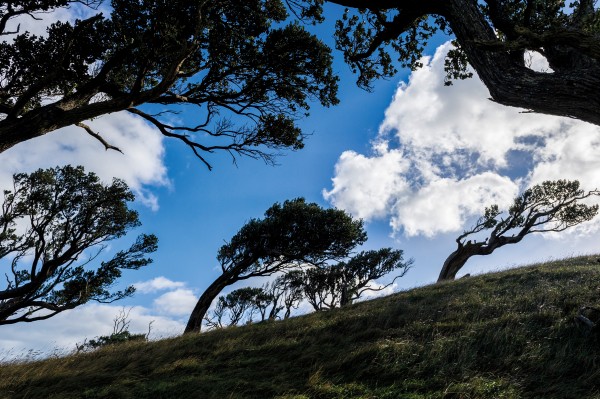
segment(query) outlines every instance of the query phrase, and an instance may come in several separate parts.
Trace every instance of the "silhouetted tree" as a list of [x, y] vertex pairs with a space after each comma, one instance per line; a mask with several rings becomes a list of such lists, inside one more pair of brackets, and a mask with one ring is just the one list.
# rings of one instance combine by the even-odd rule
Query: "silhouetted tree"
[[345, 258], [352, 249], [366, 240], [362, 220], [354, 220], [342, 210], [332, 209], [324, 209], [314, 203], [306, 203], [303, 198], [286, 201], [282, 204], [277, 203], [267, 210], [263, 219], [252, 219], [242, 227], [229, 243], [220, 248], [217, 258], [221, 266], [222, 273], [204, 292], [193, 310], [185, 330], [186, 333], [200, 330], [202, 321], [212, 302], [224, 288], [238, 281], [260, 276], [268, 276], [278, 272], [296, 269], [304, 265], [324, 265], [328, 262]]
[[[308, 301], [313, 307], [317, 311], [346, 306], [358, 299], [367, 291], [380, 291], [392, 285], [398, 278], [403, 277], [412, 265], [412, 260], [403, 261], [403, 251], [389, 248], [383, 248], [379, 250], [363, 251], [346, 261], [322, 268], [314, 268], [304, 271], [303, 290]], [[394, 271], [401, 271], [390, 283], [380, 286], [374, 286], [372, 282]]]
[[303, 282], [304, 274], [301, 269], [288, 271], [284, 274], [279, 276], [273, 281], [265, 285], [264, 290], [269, 296], [272, 302], [270, 312], [268, 318], [273, 319], [277, 318], [280, 311], [285, 310], [283, 317], [285, 319], [289, 318], [293, 309], [297, 309], [303, 298]]
[[81, 344], [76, 344], [77, 352], [83, 352], [97, 349], [102, 347], [134, 341], [147, 341], [150, 333], [153, 321], [150, 322], [148, 326], [148, 333], [130, 333], [129, 328], [130, 322], [129, 317], [130, 310], [121, 309], [117, 315], [113, 320], [113, 330], [110, 335], [100, 336], [88, 341], [87, 339]]
[[[505, 245], [518, 243], [527, 235], [532, 233], [559, 232], [594, 218], [598, 212], [598, 205], [589, 205], [578, 202], [592, 196], [600, 195], [598, 191], [585, 191], [581, 189], [579, 181], [556, 180], [558, 181], [546, 181], [527, 190], [516, 198], [508, 211], [500, 211], [498, 205], [493, 205], [485, 209], [485, 213], [470, 230], [466, 231], [456, 239], [458, 247], [446, 260], [439, 276], [438, 281], [454, 279], [457, 273], [473, 255], [489, 255], [496, 249]], [[482, 240], [465, 240], [469, 236], [479, 233], [485, 230], [491, 230], [489, 236]]]
[[[285, 23], [288, 14], [282, 0], [210, 1], [186, 0], [111, 0], [15, 0], [0, 2], [0, 36], [14, 35], [0, 44], [0, 153], [25, 140], [32, 139], [66, 126], [78, 126], [102, 143], [106, 149], [118, 149], [83, 122], [107, 114], [124, 111], [137, 115], [156, 127], [164, 136], [178, 139], [186, 145], [210, 168], [206, 154], [221, 150], [233, 155], [244, 154], [271, 162], [275, 150], [283, 148], [302, 149], [304, 136], [294, 121], [309, 109], [309, 100], [316, 100], [326, 106], [337, 103], [337, 78], [332, 74], [330, 49], [298, 23]], [[110, 15], [99, 13], [84, 20], [54, 23], [47, 30], [47, 37], [37, 36], [8, 25], [15, 18], [35, 18], [39, 14], [75, 5], [96, 7], [103, 3], [110, 3]], [[178, 122], [169, 115], [189, 108], [194, 113]], [[150, 108], [141, 105], [158, 105], [161, 112], [153, 114]]]
[[233, 291], [225, 296], [220, 296], [217, 301], [215, 308], [212, 312], [208, 312], [204, 319], [208, 327], [213, 328], [220, 328], [237, 325], [244, 320], [248, 322], [252, 321], [255, 312], [267, 309], [264, 305], [270, 303], [266, 301], [267, 296], [262, 288], [257, 288], [245, 287]]
[[110, 260], [100, 262], [96, 269], [89, 267], [106, 247], [105, 243], [123, 236], [130, 230], [140, 225], [137, 212], [129, 209], [127, 203], [133, 200], [134, 196], [123, 181], [115, 179], [110, 185], [102, 184], [94, 173], [85, 173], [82, 167], [66, 167], [40, 170], [30, 174], [16, 174], [13, 178], [13, 189], [4, 191], [4, 200], [0, 212], [0, 257], [7, 285], [0, 292], [0, 324], [8, 324], [46, 319], [68, 309], [72, 309], [89, 301], [112, 302], [130, 295], [134, 292], [133, 286], [116, 292], [108, 291], [126, 269], [136, 270], [150, 263], [151, 259], [144, 257], [157, 249], [157, 238], [153, 235], [140, 235], [132, 246], [127, 250], [117, 252]]
[[[518, 107], [541, 113], [572, 117], [600, 125], [598, 106], [600, 102], [600, 17], [595, 0], [580, 0], [567, 3], [562, 0], [287, 0], [297, 15], [309, 20], [322, 20], [324, 2], [340, 5], [335, 37], [337, 47], [343, 51], [346, 62], [359, 74], [358, 84], [369, 89], [376, 78], [392, 76], [396, 71], [396, 66], [417, 68], [421, 66], [420, 59], [429, 39], [438, 31], [454, 36], [457, 48], [449, 52], [446, 62], [447, 84], [453, 79], [470, 77], [466, 63], [471, 65], [488, 89], [493, 100], [501, 104]], [[536, 72], [530, 69], [524, 55], [527, 50], [538, 52], [544, 56], [552, 69], [551, 73]], [[399, 59], [394, 65], [393, 58]]]

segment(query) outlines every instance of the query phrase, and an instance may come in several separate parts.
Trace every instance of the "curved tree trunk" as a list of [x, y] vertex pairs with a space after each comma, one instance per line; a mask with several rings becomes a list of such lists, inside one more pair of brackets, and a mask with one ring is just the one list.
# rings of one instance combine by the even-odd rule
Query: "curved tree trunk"
[[457, 272], [463, 267], [470, 257], [477, 255], [488, 255], [498, 248], [508, 244], [514, 244], [520, 242], [529, 231], [530, 227], [516, 235], [508, 237], [492, 235], [490, 238], [482, 242], [474, 242], [468, 241], [464, 244], [459, 241], [457, 250], [451, 253], [445, 261], [437, 281], [438, 282], [455, 279]]
[[462, 268], [471, 256], [478, 255], [478, 253], [466, 251], [464, 246], [460, 246], [457, 250], [451, 253], [445, 261], [437, 281], [440, 282], [446, 280], [454, 280], [458, 271]]
[[[498, 39], [487, 16], [481, 10], [482, 3], [503, 3], [498, 1], [456, 0], [328, 0], [333, 3], [349, 8], [378, 10], [399, 9], [406, 17], [399, 18], [397, 26], [391, 19], [386, 34], [395, 38], [408, 31], [412, 25], [410, 20], [433, 15], [444, 16], [469, 62], [489, 91], [492, 100], [506, 106], [511, 106], [545, 114], [569, 117], [600, 125], [600, 66], [597, 53], [600, 40], [587, 36], [574, 25], [574, 30], [557, 32], [550, 30], [544, 34], [538, 34], [522, 29], [516, 33], [517, 37], [531, 43], [532, 48], [543, 48], [553, 73], [536, 72], [527, 67], [522, 57], [523, 49], [512, 50], [506, 47], [506, 43]], [[586, 51], [596, 57], [586, 55]], [[522, 28], [515, 25], [512, 29]], [[499, 25], [503, 21], [495, 20]]]
[[212, 283], [204, 292], [199, 299], [191, 314], [184, 332], [184, 334], [201, 331], [202, 322], [212, 303], [224, 288], [231, 284], [230, 277], [231, 276], [223, 274]]
[[488, 89], [493, 100], [503, 105], [522, 108], [545, 114], [570, 117], [600, 125], [600, 68], [595, 61], [550, 73], [537, 72], [530, 69], [520, 60], [515, 59], [514, 55], [507, 51], [492, 50], [485, 47], [486, 43], [497, 43], [497, 37], [479, 8], [477, 0], [450, 0], [446, 5], [447, 11], [444, 13], [459, 43], [467, 55], [469, 62], [477, 72], [479, 77]]

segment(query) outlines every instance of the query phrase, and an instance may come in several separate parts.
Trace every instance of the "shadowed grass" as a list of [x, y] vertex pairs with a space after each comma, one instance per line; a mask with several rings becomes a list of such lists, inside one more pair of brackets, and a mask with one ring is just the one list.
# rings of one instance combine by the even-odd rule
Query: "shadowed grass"
[[600, 398], [600, 339], [579, 329], [572, 321], [580, 306], [600, 304], [600, 265], [595, 257], [579, 257], [423, 287], [342, 309], [275, 322], [264, 323], [147, 343], [131, 343], [105, 348], [92, 353], [36, 362], [0, 366], [0, 398], [266, 398], [295, 399], [318, 398], [540, 398]]

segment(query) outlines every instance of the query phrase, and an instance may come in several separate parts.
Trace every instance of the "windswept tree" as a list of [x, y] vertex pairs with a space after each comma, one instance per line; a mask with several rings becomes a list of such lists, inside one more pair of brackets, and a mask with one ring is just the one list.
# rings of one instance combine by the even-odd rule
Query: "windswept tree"
[[[363, 251], [344, 262], [340, 262], [329, 267], [308, 269], [304, 272], [303, 287], [304, 294], [306, 298], [316, 311], [325, 310], [337, 307], [344, 307], [359, 299], [364, 293], [369, 291], [373, 292], [383, 290], [391, 286], [398, 278], [403, 277], [413, 264], [412, 260], [403, 261], [403, 250], [394, 250], [390, 248], [383, 248], [379, 250]], [[395, 271], [399, 272], [390, 282], [384, 285], [374, 285], [374, 281]]]
[[[412, 265], [412, 260], [403, 261], [403, 251], [384, 248], [376, 251], [363, 251], [347, 260], [331, 265], [321, 265], [317, 267], [306, 267], [286, 272], [260, 288], [241, 288], [219, 298], [214, 309], [205, 316], [206, 326], [213, 328], [219, 328], [254, 321], [254, 316], [259, 316], [258, 320], [262, 321], [280, 318], [286, 319], [290, 317], [292, 309], [296, 309], [305, 300], [317, 311], [347, 306], [359, 298], [367, 291], [380, 291], [389, 287], [399, 278], [405, 275]], [[386, 285], [375, 285], [373, 281], [395, 271], [399, 273]], [[283, 317], [279, 314], [284, 311]]]
[[[597, 215], [599, 207], [579, 202], [590, 197], [600, 195], [599, 191], [585, 191], [581, 189], [579, 181], [556, 180], [558, 181], [546, 181], [527, 190], [515, 199], [511, 207], [506, 211], [500, 211], [498, 205], [493, 205], [485, 209], [485, 213], [470, 230], [465, 231], [456, 240], [458, 246], [456, 250], [450, 254], [444, 263], [438, 281], [454, 279], [457, 273], [473, 255], [489, 255], [498, 248], [508, 244], [515, 244], [519, 242], [527, 235], [532, 233], [559, 232], [592, 219]], [[487, 230], [491, 230], [488, 236], [483, 239], [465, 240], [470, 236], [480, 233]]]
[[251, 322], [255, 313], [260, 313], [264, 321], [266, 309], [271, 302], [268, 297], [268, 294], [261, 288], [245, 287], [233, 291], [225, 296], [220, 296], [213, 311], [206, 314], [204, 320], [209, 328], [222, 328], [237, 325], [242, 322]]
[[123, 270], [135, 270], [147, 265], [152, 261], [145, 256], [157, 249], [157, 238], [153, 235], [140, 235], [129, 249], [117, 252], [110, 260], [97, 262], [97, 258], [106, 247], [106, 243], [123, 236], [130, 230], [140, 225], [137, 212], [128, 208], [128, 202], [133, 200], [134, 196], [123, 181], [115, 179], [108, 185], [103, 184], [94, 173], [85, 173], [82, 167], [66, 167], [40, 170], [30, 174], [16, 174], [13, 178], [13, 189], [5, 191], [0, 216], [0, 268], [4, 269], [6, 285], [0, 291], [0, 324], [8, 324], [46, 319], [68, 309], [72, 309], [89, 301], [112, 302], [130, 295], [134, 292], [134, 287], [128, 287], [123, 290], [111, 291], [110, 288], [121, 276]]
[[304, 281], [304, 272], [300, 269], [289, 271], [279, 276], [273, 281], [266, 284], [263, 288], [271, 300], [271, 306], [268, 318], [272, 320], [276, 319], [281, 311], [284, 311], [283, 319], [289, 318], [293, 309], [297, 309], [304, 297], [303, 285]]
[[[324, 19], [323, 8], [324, 3], [340, 5], [335, 36], [337, 48], [342, 49], [346, 61], [358, 75], [358, 84], [369, 89], [374, 80], [394, 75], [398, 67], [420, 68], [421, 58], [429, 40], [436, 32], [443, 32], [454, 38], [456, 49], [449, 52], [446, 62], [447, 84], [453, 79], [471, 77], [467, 65], [471, 65], [488, 89], [493, 100], [503, 105], [514, 106], [541, 113], [571, 117], [599, 125], [600, 121], [600, 17], [595, 0], [577, 0], [570, 2], [560, 0], [287, 0], [297, 15], [305, 19], [320, 21]], [[548, 73], [533, 71], [524, 56], [526, 51], [534, 51], [546, 58], [552, 71]], [[329, 9], [328, 17], [334, 13], [336, 9]]]
[[[5, 38], [0, 47], [0, 153], [19, 143], [43, 135], [65, 126], [78, 126], [108, 149], [118, 149], [84, 121], [115, 112], [129, 112], [144, 119], [165, 136], [177, 139], [187, 146], [210, 168], [206, 155], [215, 151], [227, 151], [234, 157], [241, 154], [270, 161], [279, 148], [302, 149], [304, 136], [295, 121], [307, 112], [310, 101], [315, 100], [326, 106], [337, 103], [337, 78], [332, 74], [330, 49], [298, 23], [287, 21], [288, 13], [282, 0], [225, 0], [211, 1], [189, 0], [35, 0], [0, 1], [0, 35]], [[97, 7], [104, 3], [110, 6], [110, 15], [98, 13], [86, 19], [69, 22], [57, 22], [48, 27], [46, 36], [36, 36], [20, 28], [17, 17], [45, 23], [35, 15], [73, 6]], [[175, 118], [169, 115], [190, 109], [189, 117]]]
[[212, 302], [224, 288], [236, 282], [254, 277], [268, 276], [278, 272], [296, 269], [306, 265], [319, 266], [347, 257], [352, 249], [366, 240], [366, 234], [361, 220], [354, 220], [342, 210], [332, 209], [324, 209], [314, 203], [308, 203], [302, 198], [286, 201], [282, 204], [277, 203], [267, 210], [263, 219], [253, 219], [244, 225], [231, 241], [220, 248], [217, 257], [221, 267], [222, 273], [203, 293], [192, 312], [185, 330], [186, 333], [200, 331], [202, 321]]

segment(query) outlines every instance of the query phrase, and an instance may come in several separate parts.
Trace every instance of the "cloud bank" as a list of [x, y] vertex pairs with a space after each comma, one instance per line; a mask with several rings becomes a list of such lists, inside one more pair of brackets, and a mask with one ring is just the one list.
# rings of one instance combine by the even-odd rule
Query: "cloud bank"
[[[508, 205], [520, 190], [542, 181], [562, 178], [579, 180], [586, 189], [600, 188], [600, 130], [597, 126], [571, 119], [525, 112], [521, 109], [503, 106], [489, 100], [489, 92], [477, 77], [455, 83], [449, 87], [444, 86], [444, 58], [452, 44], [446, 43], [438, 48], [433, 57], [423, 57], [424, 67], [411, 74], [408, 83], [401, 82], [380, 126], [378, 137], [373, 143], [371, 154], [361, 154], [351, 151], [344, 152], [337, 162], [331, 188], [323, 191], [324, 197], [333, 204], [367, 220], [388, 219], [394, 234], [402, 233], [408, 237], [421, 235], [430, 237], [443, 233], [461, 231], [470, 219], [480, 214], [487, 204]], [[543, 61], [532, 54], [532, 68], [543, 69]]]
[[151, 307], [91, 303], [59, 314], [49, 319], [32, 323], [20, 323], [2, 326], [2, 339], [0, 339], [0, 361], [21, 358], [31, 352], [34, 357], [44, 357], [56, 351], [61, 354], [73, 351], [76, 343], [82, 344], [86, 338], [90, 339], [103, 335], [111, 335], [113, 327], [113, 321], [123, 309], [129, 314], [128, 319], [130, 323], [128, 330], [133, 333], [147, 333], [151, 322], [150, 340], [177, 335], [183, 332], [187, 318], [195, 304], [197, 297], [191, 289], [185, 287], [185, 282], [172, 281], [162, 276], [134, 284], [141, 295], [165, 292], [153, 299]]

